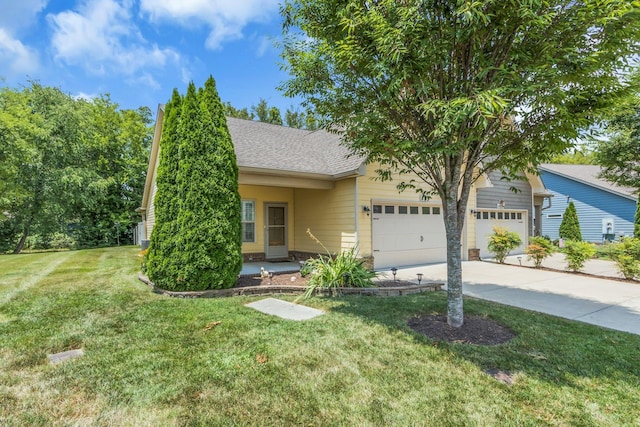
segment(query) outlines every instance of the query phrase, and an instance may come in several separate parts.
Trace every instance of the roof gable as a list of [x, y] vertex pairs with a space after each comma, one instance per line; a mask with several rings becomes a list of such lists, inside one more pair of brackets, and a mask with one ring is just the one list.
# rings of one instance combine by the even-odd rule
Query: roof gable
[[574, 181], [630, 199], [635, 200], [636, 189], [629, 187], [620, 186], [600, 178], [600, 174], [602, 170], [600, 166], [596, 165], [551, 164], [543, 164], [538, 167], [542, 171], [555, 174]]
[[234, 146], [239, 167], [327, 175], [336, 177], [356, 170], [361, 166], [365, 159], [359, 156], [350, 155], [348, 148], [341, 144], [340, 136], [322, 130], [310, 131], [249, 120], [227, 117], [227, 123]]

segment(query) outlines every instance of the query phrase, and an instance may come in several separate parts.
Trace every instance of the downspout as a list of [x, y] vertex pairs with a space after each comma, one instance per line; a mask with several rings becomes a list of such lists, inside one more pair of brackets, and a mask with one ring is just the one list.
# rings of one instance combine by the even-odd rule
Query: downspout
[[359, 232], [358, 234], [359, 226], [359, 196], [358, 175], [354, 179], [355, 183], [354, 184], [354, 223], [355, 231], [354, 235], [355, 243], [358, 249], [356, 256], [360, 257]]

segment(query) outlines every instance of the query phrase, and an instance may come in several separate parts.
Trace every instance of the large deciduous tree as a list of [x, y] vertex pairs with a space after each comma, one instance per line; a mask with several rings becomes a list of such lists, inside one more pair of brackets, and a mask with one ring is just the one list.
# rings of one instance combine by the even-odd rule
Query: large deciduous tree
[[568, 149], [581, 130], [596, 120], [601, 112], [626, 93], [630, 82], [624, 77], [634, 54], [639, 52], [640, 10], [637, 2], [588, 0], [488, 0], [474, 1], [452, 0], [288, 0], [282, 7], [285, 32], [283, 55], [292, 78], [282, 86], [289, 96], [302, 96], [334, 131], [339, 132], [354, 151], [381, 165], [380, 177], [388, 180], [395, 169], [404, 178], [398, 189], [414, 188], [420, 192], [436, 195], [442, 199], [447, 240], [448, 288], [448, 323], [456, 328], [463, 324], [461, 238], [472, 184], [487, 170], [502, 170], [511, 177]]
[[55, 233], [74, 237], [77, 246], [86, 247], [131, 242], [131, 231], [136, 219], [134, 211], [141, 201], [150, 140], [150, 112], [147, 107], [136, 110], [122, 110], [105, 95], [90, 101], [75, 98], [57, 88], [43, 86], [37, 82], [31, 82], [29, 86], [16, 90], [5, 88], [0, 89], [0, 252], [12, 248], [14, 252], [20, 252], [31, 235], [44, 243]]

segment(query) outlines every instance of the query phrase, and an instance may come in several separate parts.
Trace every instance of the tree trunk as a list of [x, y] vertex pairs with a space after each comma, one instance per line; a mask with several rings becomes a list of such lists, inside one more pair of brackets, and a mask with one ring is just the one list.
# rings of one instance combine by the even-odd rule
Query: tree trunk
[[26, 240], [27, 236], [28, 238], [31, 223], [31, 219], [25, 224], [21, 238], [18, 244], [13, 252], [13, 254], [19, 254], [22, 250], [25, 244]]
[[462, 280], [462, 273], [461, 238], [463, 225], [459, 220], [459, 216], [457, 210], [457, 202], [456, 197], [449, 196], [445, 201], [446, 206], [443, 206], [445, 215], [445, 226], [447, 241], [447, 321], [450, 326], [455, 327], [461, 327], [464, 322]]

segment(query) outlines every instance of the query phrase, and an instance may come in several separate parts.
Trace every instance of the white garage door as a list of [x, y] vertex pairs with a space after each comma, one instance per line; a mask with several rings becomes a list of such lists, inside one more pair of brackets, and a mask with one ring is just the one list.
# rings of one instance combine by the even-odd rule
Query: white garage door
[[510, 252], [511, 255], [524, 253], [524, 249], [528, 243], [528, 239], [527, 210], [507, 210], [501, 209], [499, 210], [490, 209], [486, 210], [480, 210], [475, 212], [476, 218], [476, 247], [480, 249], [480, 258], [491, 258], [495, 256], [487, 248], [489, 236], [493, 233], [493, 228], [497, 226], [502, 227], [519, 234], [523, 243], [517, 248]]
[[372, 226], [374, 265], [376, 269], [446, 261], [446, 236], [441, 205], [418, 203], [408, 204], [374, 201], [372, 207]]

